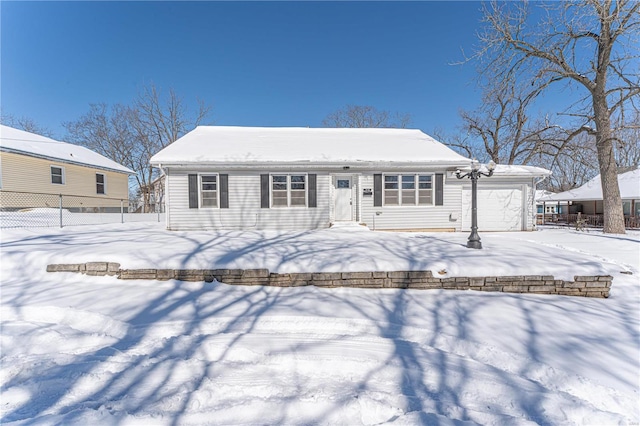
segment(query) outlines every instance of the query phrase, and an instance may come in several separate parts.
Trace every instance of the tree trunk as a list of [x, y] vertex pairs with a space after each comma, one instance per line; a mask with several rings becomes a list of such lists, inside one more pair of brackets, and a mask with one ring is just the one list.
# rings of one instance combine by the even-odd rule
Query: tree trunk
[[602, 190], [603, 195], [604, 233], [625, 234], [625, 225], [622, 202], [619, 187], [617, 175], [617, 166], [614, 151], [614, 147], [608, 108], [604, 91], [597, 88], [593, 94], [593, 99], [594, 115], [596, 127], [596, 143]]

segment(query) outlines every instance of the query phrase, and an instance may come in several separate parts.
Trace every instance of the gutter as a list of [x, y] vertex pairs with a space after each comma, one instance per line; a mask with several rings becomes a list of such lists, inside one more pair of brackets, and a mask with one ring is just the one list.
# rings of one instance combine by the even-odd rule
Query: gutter
[[266, 168], [274, 170], [282, 169], [299, 168], [320, 170], [365, 171], [388, 169], [425, 169], [441, 170], [442, 168], [453, 169], [467, 165], [467, 163], [453, 162], [438, 162], [428, 163], [406, 162], [397, 162], [385, 161], [383, 162], [371, 161], [364, 162], [360, 161], [352, 161], [332, 162], [328, 163], [308, 161], [278, 162], [233, 163], [229, 162], [181, 162], [171, 163], [155, 161], [151, 161], [150, 164], [155, 167], [168, 168], [193, 169], [212, 168], [228, 170], [253, 170], [261, 168]]

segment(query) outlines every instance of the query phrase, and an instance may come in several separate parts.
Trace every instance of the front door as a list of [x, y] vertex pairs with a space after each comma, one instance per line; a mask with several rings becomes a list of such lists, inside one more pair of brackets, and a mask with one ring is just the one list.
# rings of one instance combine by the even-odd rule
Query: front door
[[335, 218], [336, 221], [350, 221], [353, 219], [352, 214], [352, 178], [349, 176], [334, 176], [335, 182], [334, 202]]

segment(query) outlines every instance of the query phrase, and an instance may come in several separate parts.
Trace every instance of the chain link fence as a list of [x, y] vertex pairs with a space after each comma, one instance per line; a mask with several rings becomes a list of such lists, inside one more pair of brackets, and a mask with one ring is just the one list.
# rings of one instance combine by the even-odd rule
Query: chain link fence
[[163, 209], [157, 209], [158, 213], [129, 213], [129, 203], [127, 199], [56, 194], [4, 191], [0, 191], [0, 228], [58, 227], [115, 223], [142, 222], [160, 222], [164, 220]]

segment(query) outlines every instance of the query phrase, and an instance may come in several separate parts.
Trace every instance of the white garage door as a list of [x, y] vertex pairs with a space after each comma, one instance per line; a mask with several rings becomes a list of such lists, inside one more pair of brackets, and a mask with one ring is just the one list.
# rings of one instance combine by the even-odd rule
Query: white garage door
[[[478, 188], [478, 227], [479, 231], [519, 231], [523, 229], [522, 221], [523, 213], [523, 198], [521, 189], [505, 188]], [[466, 230], [470, 230], [471, 224], [471, 187], [464, 191], [464, 200], [463, 211], [465, 212], [463, 225]]]

